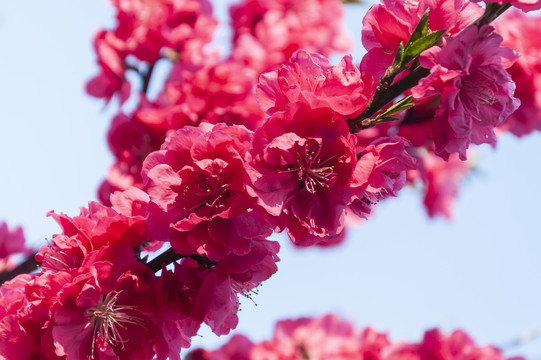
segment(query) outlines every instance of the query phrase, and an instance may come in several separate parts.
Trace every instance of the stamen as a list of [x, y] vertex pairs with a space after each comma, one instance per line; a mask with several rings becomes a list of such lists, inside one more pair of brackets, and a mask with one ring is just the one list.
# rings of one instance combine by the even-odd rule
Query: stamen
[[498, 102], [494, 89], [496, 85], [495, 79], [493, 78], [483, 70], [479, 69], [475, 76], [463, 79], [462, 84], [463, 90], [465, 90], [461, 98], [465, 106], [466, 111], [475, 119], [483, 121], [480, 117], [481, 113], [480, 111], [482, 106], [492, 106]]
[[93, 325], [91, 359], [95, 359], [95, 354], [96, 340], [98, 335], [113, 347], [119, 346], [123, 349], [127, 340], [122, 339], [119, 328], [126, 330], [128, 325], [137, 325], [145, 328], [145, 322], [143, 318], [129, 315], [126, 311], [136, 312], [140, 312], [135, 306], [127, 305], [116, 305], [120, 292], [114, 291], [107, 294], [98, 305], [86, 311], [86, 314], [90, 319]]
[[319, 158], [321, 151], [321, 146], [317, 146], [316, 149], [309, 149], [307, 144], [305, 151], [305, 156], [304, 156], [297, 152], [297, 166], [298, 180], [301, 188], [304, 188], [312, 194], [316, 192], [318, 187], [325, 188], [329, 188], [331, 180], [336, 174], [334, 171], [334, 166], [324, 166], [336, 157], [336, 155], [323, 161]]
[[[194, 205], [188, 208], [183, 206], [183, 210], [187, 212], [195, 212], [202, 208], [207, 207], [214, 208], [216, 209], [225, 207], [223, 199], [230, 196], [228, 185], [224, 184], [220, 185], [220, 181], [216, 176], [202, 177], [202, 176], [189, 185], [185, 186], [182, 192], [182, 195], [193, 200]], [[190, 203], [189, 199], [186, 203]]]

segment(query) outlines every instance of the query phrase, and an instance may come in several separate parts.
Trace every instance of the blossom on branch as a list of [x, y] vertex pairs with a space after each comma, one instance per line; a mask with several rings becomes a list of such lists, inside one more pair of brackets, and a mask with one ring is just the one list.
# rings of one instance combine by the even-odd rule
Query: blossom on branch
[[249, 178], [245, 168], [244, 157], [250, 146], [253, 133], [241, 126], [214, 125], [203, 122], [199, 127], [185, 127], [179, 130], [164, 143], [161, 150], [150, 154], [144, 162], [143, 175], [146, 190], [151, 198], [148, 209], [149, 232], [158, 240], [169, 241], [177, 253], [185, 255], [196, 254], [206, 256], [213, 260], [218, 260], [231, 253], [242, 254], [249, 252], [253, 239], [264, 238], [270, 234], [270, 228], [257, 211], [255, 197], [248, 192]]
[[379, 4], [373, 5], [368, 11], [363, 19], [362, 42], [367, 52], [361, 62], [361, 70], [363, 74], [373, 74], [375, 82], [379, 80], [393, 61], [400, 40], [405, 46], [424, 13], [428, 10], [428, 30], [435, 31], [445, 29], [448, 35], [454, 36], [471, 24], [483, 13], [483, 9], [478, 5], [464, 0], [384, 0]]
[[290, 103], [301, 102], [312, 108], [330, 108], [335, 113], [346, 118], [351, 118], [360, 114], [365, 107], [372, 93], [372, 82], [370, 77], [361, 78], [361, 74], [358, 68], [353, 64], [351, 55], [345, 56], [338, 65], [332, 66], [327, 58], [317, 53], [309, 53], [303, 50], [297, 50], [286, 65], [282, 65], [278, 70], [260, 76], [257, 92], [261, 107], [270, 115], [278, 111], [285, 111], [286, 105]]
[[[523, 12], [527, 12], [541, 9], [541, 1], [539, 0], [482, 0], [488, 3], [499, 3], [497, 4], [507, 3], [523, 11]], [[475, 0], [478, 1], [480, 0]]]
[[[260, 72], [273, 70], [288, 60], [296, 50], [301, 49], [311, 52], [316, 52], [326, 56], [334, 52], [344, 52], [350, 48], [350, 39], [342, 25], [343, 12], [344, 6], [340, 1], [330, 0], [244, 0], [230, 8], [234, 36], [233, 41], [234, 46], [233, 53], [237, 60], [246, 59], [246, 62], [254, 64]], [[249, 44], [266, 55], [259, 58], [263, 61], [256, 63], [248, 59], [254, 54], [244, 51], [240, 55], [236, 48], [245, 46]]]
[[470, 144], [495, 144], [496, 140], [494, 129], [518, 108], [520, 101], [513, 96], [515, 85], [505, 69], [511, 66], [518, 56], [511, 49], [500, 46], [502, 38], [493, 32], [493, 28], [487, 25], [479, 29], [475, 26], [469, 28], [454, 38], [448, 38], [443, 47], [433, 47], [425, 51], [421, 56], [421, 66], [431, 69], [430, 75], [422, 79], [412, 92], [416, 99], [436, 95], [441, 97], [441, 105], [436, 111], [432, 128], [436, 154], [447, 160], [452, 153], [458, 153], [462, 161], [466, 159], [466, 150]]
[[23, 230], [20, 226], [10, 230], [8, 227], [6, 222], [0, 222], [0, 271], [10, 271], [14, 266], [11, 259], [11, 255], [18, 254], [28, 254], [32, 252], [32, 249], [26, 246]]
[[416, 159], [407, 152], [410, 144], [407, 140], [398, 136], [392, 137], [381, 137], [368, 145], [361, 151], [357, 164], [354, 179], [351, 185], [356, 195], [353, 201], [350, 205], [350, 209], [358, 216], [366, 219], [370, 213], [373, 205], [389, 196], [396, 196], [397, 192], [402, 188], [406, 181], [406, 171], [417, 169], [417, 164]]
[[520, 56], [514, 64], [507, 69], [512, 79], [516, 84], [515, 96], [521, 101], [520, 107], [503, 122], [498, 128], [499, 130], [508, 131], [515, 135], [520, 137], [535, 131], [541, 131], [541, 30], [539, 26], [540, 16], [529, 16], [518, 10], [507, 10], [494, 24], [496, 30], [503, 38], [502, 45], [507, 46], [518, 52]]
[[[507, 359], [500, 350], [493, 346], [477, 346], [473, 340], [462, 330], [456, 330], [450, 334], [445, 334], [436, 329], [426, 331], [422, 340], [417, 343], [391, 342], [385, 333], [381, 333], [371, 328], [366, 328], [360, 331], [355, 329], [352, 324], [334, 315], [330, 314], [313, 318], [302, 318], [291, 320], [282, 320], [276, 324], [273, 338], [259, 343], [252, 343], [246, 336], [237, 334], [218, 350], [213, 351], [197, 349], [188, 354], [188, 360], [295, 360], [299, 359], [320, 360], [361, 360], [365, 359], [386, 360], [448, 360], [455, 359], [490, 360], [503, 360]], [[522, 360], [522, 358], [512, 358], [516, 360]]]
[[287, 227], [288, 234], [295, 244], [305, 246], [328, 241], [341, 235], [344, 229], [346, 206], [351, 202], [352, 196], [349, 186], [351, 182], [356, 163], [355, 152], [355, 137], [349, 134], [349, 127], [328, 108], [312, 109], [302, 103], [293, 103], [288, 106], [284, 112], [276, 112], [255, 134], [252, 148], [249, 154], [250, 175], [258, 202], [269, 213], [269, 220], [278, 232]]
[[35, 259], [42, 263], [44, 268], [58, 270], [69, 270], [80, 267], [86, 260], [98, 261], [90, 254], [97, 254], [103, 247], [116, 246], [133, 248], [137, 247], [149, 240], [145, 221], [143, 217], [124, 216], [113, 209], [94, 202], [89, 202], [88, 209], [81, 207], [81, 215], [72, 218], [64, 214], [57, 214], [51, 211], [48, 215], [53, 217], [58, 224], [62, 227], [63, 233], [54, 235], [49, 244], [42, 246]]

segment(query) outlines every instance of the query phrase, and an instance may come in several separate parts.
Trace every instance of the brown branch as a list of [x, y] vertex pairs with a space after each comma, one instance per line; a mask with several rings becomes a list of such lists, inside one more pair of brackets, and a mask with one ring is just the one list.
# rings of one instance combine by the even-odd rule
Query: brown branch
[[386, 105], [392, 101], [401, 94], [418, 84], [419, 80], [429, 75], [430, 70], [419, 66], [402, 79], [387, 88], [378, 88], [378, 89], [365, 109], [358, 117], [351, 119], [347, 121], [350, 129], [350, 133], [355, 133], [375, 125], [377, 124], [370, 118], [374, 115]]
[[194, 254], [190, 255], [182, 255], [177, 253], [171, 248], [156, 257], [149, 262], [145, 264], [147, 266], [154, 272], [161, 270], [163, 265], [168, 265], [182, 258], [189, 257], [195, 260], [201, 266], [206, 267], [210, 269], [215, 266], [217, 262], [211, 260], [204, 256]]
[[40, 264], [35, 259], [36, 252], [33, 254], [11, 271], [6, 271], [0, 272], [0, 285], [7, 281], [11, 280], [17, 276], [21, 274], [30, 273], [38, 268]]
[[143, 83], [142, 85], [142, 89], [141, 91], [146, 95], [149, 87], [151, 78], [156, 62], [154, 62], [150, 64], [145, 74], [141, 74]]
[[156, 257], [146, 264], [153, 272], [157, 272], [162, 269], [163, 264], [167, 265], [187, 256], [181, 255], [177, 253], [171, 248]]

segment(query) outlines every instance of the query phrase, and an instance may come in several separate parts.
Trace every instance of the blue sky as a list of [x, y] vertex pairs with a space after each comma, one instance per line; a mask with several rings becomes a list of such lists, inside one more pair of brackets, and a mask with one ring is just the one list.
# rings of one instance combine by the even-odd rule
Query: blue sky
[[[337, 248], [296, 250], [280, 234], [282, 249], [278, 273], [261, 287], [253, 301], [243, 300], [239, 330], [257, 340], [270, 337], [274, 323], [280, 319], [334, 312], [353, 321], [357, 327], [370, 325], [382, 331], [387, 331], [393, 339], [418, 340], [424, 330], [436, 326], [449, 330], [462, 327], [480, 343], [505, 344], [526, 332], [541, 328], [541, 289], [539, 279], [541, 272], [541, 213], [539, 209], [541, 202], [541, 159], [541, 134], [535, 134], [522, 139], [504, 136], [495, 150], [482, 146], [477, 153], [478, 170], [468, 178], [461, 191], [453, 221], [429, 220], [422, 209], [420, 193], [408, 188], [398, 197], [380, 204], [374, 216], [360, 227], [350, 230], [345, 244]], [[55, 0], [31, 2], [0, 1], [0, 77], [2, 81], [0, 115], [0, 217], [12, 225], [23, 225], [27, 239], [38, 247], [60, 229], [45, 213], [52, 209], [73, 215], [90, 200], [94, 200], [96, 189], [112, 161], [105, 142], [105, 133], [114, 111], [84, 93], [83, 83], [97, 72], [91, 41], [92, 34], [100, 27], [111, 27], [114, 23], [112, 8], [104, 1]], [[357, 6], [348, 6], [348, 23], [357, 47], [360, 43], [360, 24], [364, 8]], [[532, 359], [541, 359], [541, 339], [509, 350], [508, 355], [522, 354]], [[213, 347], [224, 341], [204, 330], [193, 340], [195, 344]]]

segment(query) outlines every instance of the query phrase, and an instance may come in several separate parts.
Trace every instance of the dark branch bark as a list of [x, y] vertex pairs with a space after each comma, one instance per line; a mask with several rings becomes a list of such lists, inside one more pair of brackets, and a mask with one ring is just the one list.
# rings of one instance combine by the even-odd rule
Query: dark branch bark
[[11, 280], [17, 276], [21, 274], [30, 273], [38, 268], [40, 264], [35, 259], [35, 252], [23, 262], [14, 269], [10, 271], [4, 271], [0, 273], [0, 285], [7, 281]]

